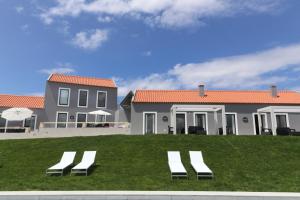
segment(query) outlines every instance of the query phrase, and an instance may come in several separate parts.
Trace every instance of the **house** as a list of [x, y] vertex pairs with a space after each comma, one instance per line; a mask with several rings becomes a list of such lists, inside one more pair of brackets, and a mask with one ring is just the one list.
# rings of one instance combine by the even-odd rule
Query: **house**
[[[40, 123], [44, 116], [44, 97], [26, 96], [11, 95], [5, 94], [0, 94], [0, 132], [4, 132], [5, 127], [29, 127], [33, 130], [37, 128], [39, 123]], [[23, 121], [8, 121], [2, 118], [1, 117], [1, 113], [5, 110], [13, 107], [25, 107], [30, 109], [34, 112], [33, 113], [32, 117]]]
[[131, 125], [131, 134], [144, 134], [169, 133], [178, 134], [201, 133], [209, 135], [227, 134], [244, 135], [257, 135], [266, 132], [276, 135], [276, 127], [290, 127], [300, 131], [300, 93], [292, 91], [278, 91], [276, 86], [271, 86], [270, 91], [237, 91], [215, 90], [205, 90], [205, 86], [202, 83], [197, 90], [138, 90], [134, 93], [130, 92], [121, 103], [123, 110], [123, 116], [127, 115]]
[[[34, 113], [31, 119], [27, 119], [21, 122], [8, 122], [4, 119], [0, 117], [0, 130], [2, 130], [6, 127], [31, 127], [32, 130], [39, 128], [41, 126], [45, 127], [46, 126], [53, 128], [64, 128], [68, 127], [78, 128], [82, 127], [85, 122], [103, 122], [107, 121], [114, 122], [117, 109], [117, 87], [112, 79], [106, 79], [86, 77], [57, 74], [51, 74], [46, 83], [46, 88], [44, 97], [30, 96], [0, 95], [0, 115], [3, 110], [13, 107], [25, 107], [31, 109]], [[111, 113], [111, 116], [97, 115], [89, 115], [88, 113], [97, 110], [102, 110]]]
[[[44, 121], [51, 125], [51, 122], [55, 122], [56, 127], [75, 127], [82, 126], [82, 123], [89, 122], [102, 122], [106, 121], [113, 122], [115, 121], [115, 114], [117, 110], [117, 89], [116, 85], [112, 79], [104, 79], [57, 74], [53, 74], [47, 79], [45, 94], [45, 117]], [[94, 111], [96, 110], [103, 110], [111, 113], [111, 116], [102, 116], [88, 115], [88, 112]]]

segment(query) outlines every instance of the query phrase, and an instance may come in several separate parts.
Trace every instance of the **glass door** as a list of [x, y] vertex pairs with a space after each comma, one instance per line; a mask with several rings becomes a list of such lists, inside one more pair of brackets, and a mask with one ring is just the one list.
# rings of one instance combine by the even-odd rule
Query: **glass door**
[[156, 114], [154, 113], [145, 113], [144, 116], [144, 133], [147, 134], [152, 134], [156, 133]]
[[176, 134], [185, 134], [186, 130], [185, 129], [186, 125], [185, 114], [183, 113], [177, 113], [176, 116]]
[[226, 114], [226, 118], [227, 128], [226, 126], [227, 130], [227, 134], [237, 134], [237, 130], [236, 123], [237, 125], [235, 114]]
[[84, 123], [88, 122], [87, 121], [87, 114], [83, 113], [78, 113], [77, 116], [77, 123], [76, 124], [77, 128], [82, 128]]
[[58, 113], [57, 116], [57, 122], [56, 127], [59, 128], [66, 128], [67, 126], [68, 117], [68, 113], [60, 112], [62, 113]]
[[35, 117], [34, 115], [30, 118], [25, 119], [24, 123], [24, 127], [30, 127], [31, 130], [35, 130], [36, 119], [36, 115]]
[[207, 127], [206, 126], [206, 115], [202, 113], [196, 113], [195, 116], [195, 126], [202, 128], [203, 128], [205, 131]]
[[284, 114], [278, 114], [276, 115], [276, 119], [277, 127], [280, 128], [284, 128], [288, 127], [287, 120], [287, 116]]

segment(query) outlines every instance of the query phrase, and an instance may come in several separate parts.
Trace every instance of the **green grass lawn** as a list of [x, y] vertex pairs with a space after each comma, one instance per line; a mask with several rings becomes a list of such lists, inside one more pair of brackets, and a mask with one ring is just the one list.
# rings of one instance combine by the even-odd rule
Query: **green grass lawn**
[[[213, 190], [222, 191], [281, 191], [300, 192], [300, 137], [245, 136], [182, 136], [156, 135], [154, 136], [106, 136], [51, 139], [17, 140], [0, 141], [0, 190], [188, 190], [209, 191]], [[64, 177], [44, 175], [46, 168], [56, 163], [64, 151], [77, 151], [76, 163], [80, 161], [84, 150], [97, 150], [96, 165], [90, 176], [69, 176], [69, 172]], [[216, 176], [212, 179], [198, 180], [189, 163], [188, 150], [199, 150], [203, 152], [205, 162], [213, 171]], [[167, 160], [167, 150], [181, 150], [182, 161], [189, 173], [189, 179], [171, 180]]]

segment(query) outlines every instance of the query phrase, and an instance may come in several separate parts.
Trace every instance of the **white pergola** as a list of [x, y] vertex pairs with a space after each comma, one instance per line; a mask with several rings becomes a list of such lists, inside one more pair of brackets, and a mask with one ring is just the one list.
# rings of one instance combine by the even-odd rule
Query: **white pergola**
[[271, 122], [273, 135], [274, 135], [278, 134], [276, 132], [276, 117], [275, 113], [300, 113], [300, 106], [269, 106], [257, 110], [258, 115], [259, 127], [259, 128], [261, 132], [261, 127], [262, 121], [261, 123], [261, 118], [260, 114], [263, 113], [270, 113], [271, 118]]
[[225, 106], [223, 105], [174, 105], [171, 107], [170, 116], [170, 126], [173, 127], [173, 134], [176, 134], [176, 113], [185, 112], [213, 112], [214, 114], [214, 120], [215, 130], [217, 130], [218, 119], [217, 112], [220, 111], [221, 111], [222, 119], [222, 124], [223, 134], [226, 135], [226, 123]]

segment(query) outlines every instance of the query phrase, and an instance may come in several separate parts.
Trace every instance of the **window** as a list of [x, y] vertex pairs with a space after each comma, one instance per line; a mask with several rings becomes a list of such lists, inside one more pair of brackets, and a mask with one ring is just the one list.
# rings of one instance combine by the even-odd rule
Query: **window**
[[59, 128], [65, 128], [67, 127], [68, 117], [68, 113], [66, 112], [58, 112], [57, 114], [57, 118], [56, 122], [57, 120], [56, 127]]
[[78, 107], [87, 107], [88, 105], [88, 90], [84, 90], [80, 89], [78, 93]]
[[97, 91], [97, 105], [96, 103], [97, 108], [105, 108], [106, 106], [107, 92], [103, 91]]
[[76, 127], [79, 128], [83, 127], [83, 124], [87, 122], [87, 114], [85, 113], [77, 113], [77, 120]]
[[36, 118], [36, 116], [34, 115], [30, 118], [28, 118], [24, 120], [24, 127], [27, 127], [31, 129], [31, 130], [35, 130]]
[[144, 131], [143, 129], [144, 134], [152, 134], [156, 133], [157, 127], [156, 123], [157, 119], [156, 115], [157, 115], [156, 113], [152, 112], [150, 113], [144, 113], [143, 120], [143, 127]]
[[68, 88], [59, 88], [58, 102], [58, 106], [69, 106], [69, 105], [70, 89]]
[[207, 114], [205, 113], [194, 113], [194, 126], [197, 126], [203, 128], [205, 130], [207, 130], [207, 124], [206, 126], [207, 120], [206, 118]]
[[286, 114], [276, 114], [276, 119], [277, 127], [280, 128], [284, 128], [289, 127], [288, 120], [288, 115]]
[[106, 116], [104, 115], [96, 115], [95, 118], [96, 118], [95, 121], [96, 123], [99, 122], [97, 123], [102, 122], [106, 122]]
[[238, 134], [237, 123], [237, 118], [236, 113], [226, 113], [226, 120], [227, 128], [226, 126], [227, 132], [227, 134]]
[[0, 113], [0, 127], [5, 127], [6, 125], [6, 119], [2, 118]]

